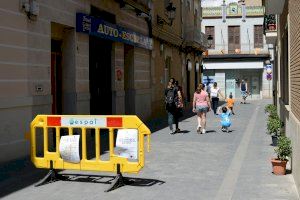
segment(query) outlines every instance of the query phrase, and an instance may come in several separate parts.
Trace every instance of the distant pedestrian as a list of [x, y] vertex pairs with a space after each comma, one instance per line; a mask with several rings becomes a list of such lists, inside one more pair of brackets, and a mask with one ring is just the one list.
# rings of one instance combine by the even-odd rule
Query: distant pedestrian
[[[175, 79], [173, 78], [171, 78], [166, 89], [165, 90], [165, 106], [166, 110], [168, 113], [168, 122], [170, 130], [171, 131], [170, 134], [174, 134], [180, 131], [180, 130], [178, 126], [178, 119], [179, 117], [177, 107], [178, 109], [178, 99], [181, 98], [180, 92], [178, 90], [176, 86], [175, 88]], [[175, 125], [175, 130], [174, 132], [173, 125], [174, 123]]]
[[234, 115], [235, 114], [233, 110], [233, 108], [235, 100], [234, 101], [233, 96], [231, 92], [228, 99], [226, 99], [227, 104], [227, 108], [230, 109], [231, 113]]
[[229, 130], [230, 125], [231, 127], [231, 122], [229, 117], [231, 114], [230, 110], [226, 109], [228, 108], [224, 106], [225, 107], [223, 107], [219, 110], [218, 111], [219, 116], [220, 114], [221, 122], [221, 129], [224, 133], [226, 131], [228, 134]]
[[240, 85], [240, 88], [241, 94], [243, 101], [241, 102], [242, 104], [246, 104], [246, 99], [248, 94], [247, 93], [248, 89], [247, 84], [243, 79]]
[[209, 81], [209, 79], [206, 85], [206, 90], [208, 94], [209, 98], [211, 98], [211, 94], [210, 96], [211, 90], [211, 85]]
[[197, 114], [197, 120], [198, 124], [197, 129], [197, 133], [205, 133], [206, 131], [206, 113], [211, 110], [210, 100], [208, 96], [208, 94], [205, 90], [205, 85], [203, 84], [199, 84], [194, 94], [193, 101], [193, 112], [196, 112]]
[[215, 115], [219, 114], [217, 112], [217, 110], [219, 102], [219, 96], [221, 96], [225, 99], [221, 92], [220, 88], [217, 86], [217, 82], [214, 82], [213, 86], [210, 90], [211, 94], [212, 107]]

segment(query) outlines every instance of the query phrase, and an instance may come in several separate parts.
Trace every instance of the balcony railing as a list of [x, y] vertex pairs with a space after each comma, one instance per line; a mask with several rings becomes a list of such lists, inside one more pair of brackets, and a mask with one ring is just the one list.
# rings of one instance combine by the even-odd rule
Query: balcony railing
[[200, 29], [195, 28], [194, 26], [190, 26], [185, 28], [185, 36], [184, 38], [188, 46], [189, 45], [195, 45], [196, 47], [200, 46], [201, 48], [206, 49], [209, 47], [207, 39], [207, 36], [203, 33], [202, 33]]
[[231, 55], [236, 54], [259, 55], [264, 54], [269, 54], [268, 47], [267, 49], [267, 44], [264, 44], [263, 46], [255, 48], [254, 43], [242, 43], [241, 45], [237, 46], [234, 48], [229, 48], [228, 44], [215, 44], [215, 48], [213, 49], [208, 49], [208, 55], [225, 55], [229, 54]]
[[265, 34], [267, 32], [276, 32], [277, 30], [276, 16], [273, 14], [269, 14], [271, 15], [265, 15], [264, 20], [264, 30]]

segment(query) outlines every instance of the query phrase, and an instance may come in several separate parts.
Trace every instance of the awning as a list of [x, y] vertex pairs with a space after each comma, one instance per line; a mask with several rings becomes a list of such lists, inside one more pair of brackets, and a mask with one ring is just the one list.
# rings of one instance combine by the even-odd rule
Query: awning
[[204, 65], [203, 68], [206, 69], [263, 69], [263, 62], [225, 62], [209, 63], [205, 63], [204, 61]]

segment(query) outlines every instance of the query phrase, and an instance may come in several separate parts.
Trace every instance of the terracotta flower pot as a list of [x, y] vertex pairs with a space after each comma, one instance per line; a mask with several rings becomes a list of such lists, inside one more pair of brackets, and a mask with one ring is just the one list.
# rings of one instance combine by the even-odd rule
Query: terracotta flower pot
[[271, 161], [273, 168], [273, 173], [276, 175], [285, 175], [286, 173], [286, 167], [287, 161], [283, 161], [276, 159], [272, 159]]

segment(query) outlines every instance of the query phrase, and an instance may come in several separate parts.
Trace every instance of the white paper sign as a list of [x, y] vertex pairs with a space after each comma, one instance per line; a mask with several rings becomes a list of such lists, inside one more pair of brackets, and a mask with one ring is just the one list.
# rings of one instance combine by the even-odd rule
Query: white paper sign
[[119, 129], [117, 135], [116, 144], [116, 148], [117, 154], [121, 155], [120, 156], [132, 159], [137, 159], [138, 151], [138, 130], [136, 129]]
[[62, 136], [60, 140], [59, 151], [62, 158], [65, 161], [73, 163], [78, 163], [80, 162], [79, 147], [79, 143], [80, 135], [74, 135], [70, 136]]

